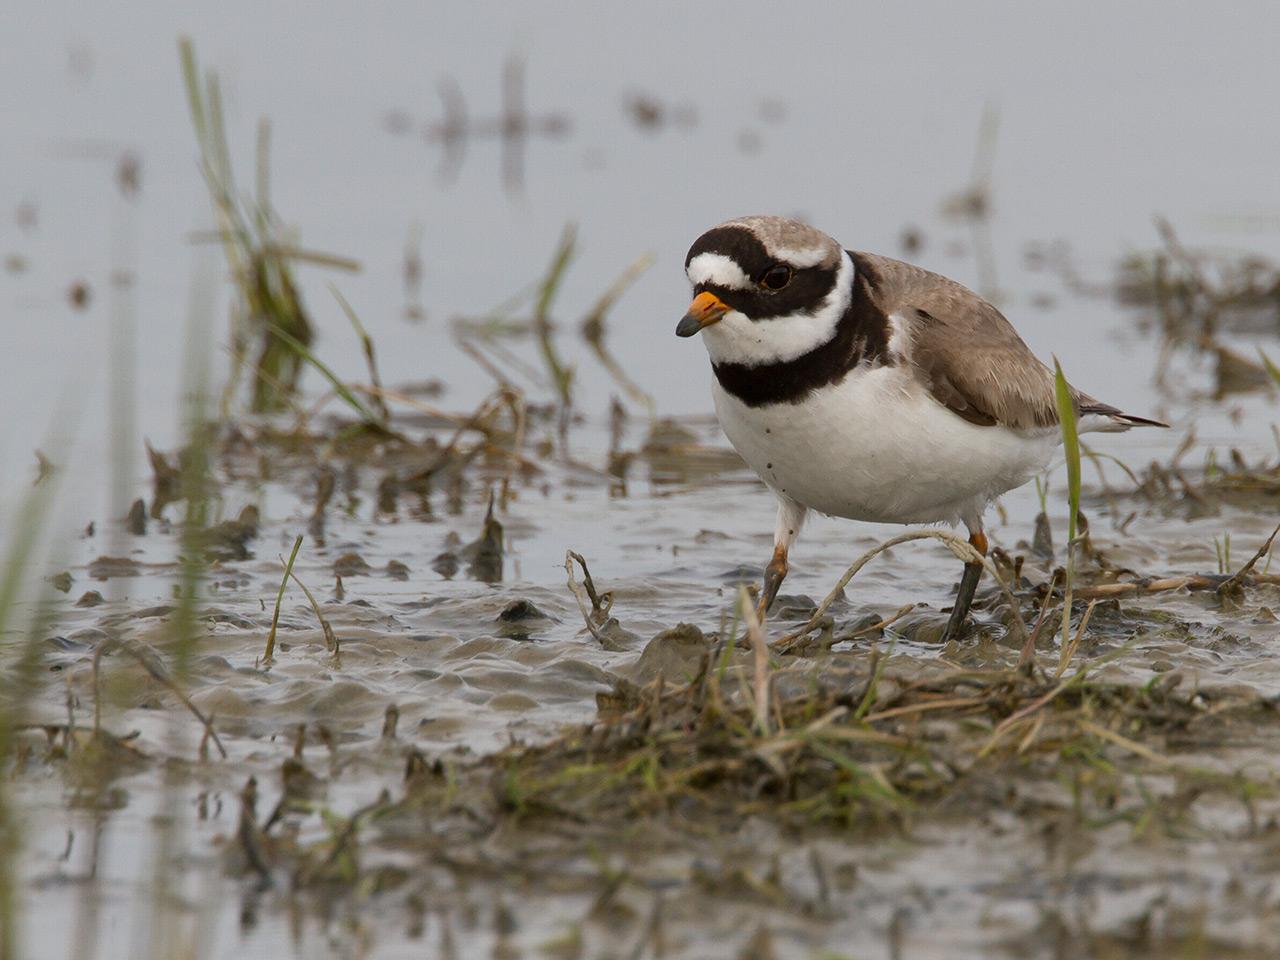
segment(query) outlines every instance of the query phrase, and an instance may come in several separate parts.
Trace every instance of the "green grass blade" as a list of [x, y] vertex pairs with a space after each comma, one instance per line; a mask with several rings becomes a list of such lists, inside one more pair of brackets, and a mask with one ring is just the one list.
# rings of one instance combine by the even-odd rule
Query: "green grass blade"
[[276, 636], [281, 606], [286, 587], [291, 575], [294, 562], [303, 541], [303, 535], [297, 535], [291, 553], [285, 564], [284, 571], [275, 604], [271, 625], [266, 643], [262, 662], [264, 666], [269, 666], [273, 661]]
[[[1066, 657], [1070, 649], [1070, 620], [1073, 580], [1074, 554], [1080, 498], [1081, 474], [1081, 455], [1076, 407], [1072, 392], [1059, 363], [1055, 355], [1054, 360], [1055, 382], [1055, 396], [1062, 434], [1068, 477], [1068, 489], [1069, 509], [1065, 592], [1062, 625], [1062, 657]], [[1060, 670], [1065, 667], [1065, 660], [1060, 665]]]
[[192, 121], [202, 153], [207, 142], [207, 134], [208, 128], [199, 79], [199, 72], [193, 45], [189, 37], [184, 36], [179, 39], [179, 48], [184, 82]]
[[331, 369], [321, 361], [301, 342], [277, 324], [267, 324], [269, 330], [303, 359], [314, 367], [329, 381], [335, 392], [369, 424], [380, 427], [385, 427], [385, 423], [364, 405], [345, 383], [341, 381]]
[[562, 405], [566, 407], [571, 403], [573, 371], [563, 363], [555, 346], [550, 318], [550, 308], [562, 282], [564, 273], [574, 254], [576, 242], [576, 228], [570, 224], [566, 226], [545, 278], [540, 285], [534, 311], [533, 325], [542, 355]]
[[389, 422], [390, 416], [377, 365], [374, 342], [353, 308], [335, 285], [329, 284], [330, 290], [353, 327], [361, 343], [370, 377], [371, 385], [373, 389], [373, 403], [382, 422]]
[[1081, 448], [1079, 440], [1077, 413], [1072, 393], [1056, 356], [1054, 360], [1055, 378], [1055, 398], [1060, 422], [1068, 476], [1068, 488], [1070, 511], [1068, 528], [1070, 541], [1076, 539], [1081, 483]]
[[207, 96], [209, 111], [209, 145], [212, 164], [220, 187], [227, 199], [228, 205], [234, 207], [235, 188], [225, 127], [220, 88], [220, 82], [216, 73], [210, 72], [206, 80]]
[[1275, 385], [1280, 386], [1280, 369], [1261, 348], [1258, 348], [1258, 353], [1264, 367]]

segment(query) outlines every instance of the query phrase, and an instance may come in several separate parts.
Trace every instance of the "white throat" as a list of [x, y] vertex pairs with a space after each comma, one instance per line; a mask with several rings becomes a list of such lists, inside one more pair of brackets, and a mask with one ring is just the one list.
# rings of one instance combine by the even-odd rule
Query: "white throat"
[[855, 271], [851, 257], [843, 250], [833, 289], [814, 310], [766, 320], [752, 321], [738, 311], [729, 311], [719, 322], [702, 329], [701, 337], [713, 362], [739, 364], [752, 367], [790, 361], [811, 351], [832, 339], [839, 321], [850, 303]]

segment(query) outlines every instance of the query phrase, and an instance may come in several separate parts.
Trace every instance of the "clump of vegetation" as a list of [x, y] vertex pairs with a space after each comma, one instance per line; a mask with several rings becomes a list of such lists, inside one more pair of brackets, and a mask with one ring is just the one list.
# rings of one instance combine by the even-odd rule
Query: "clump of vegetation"
[[183, 76], [203, 174], [217, 219], [217, 231], [237, 293], [232, 307], [231, 340], [232, 371], [223, 396], [223, 411], [225, 416], [247, 368], [251, 376], [249, 409], [257, 414], [287, 409], [296, 395], [303, 367], [315, 362], [309, 351], [315, 336], [314, 325], [300, 295], [293, 265], [300, 260], [353, 271], [360, 266], [350, 259], [301, 250], [288, 236], [271, 203], [269, 189], [269, 125], [263, 120], [258, 129], [256, 185], [254, 195], [243, 194], [236, 183], [226, 136], [219, 82], [216, 73], [201, 75], [192, 42], [184, 37], [180, 42]]
[[[603, 698], [601, 720], [545, 746], [510, 750], [486, 762], [501, 777], [497, 803], [511, 815], [619, 818], [680, 810], [685, 818], [705, 816], [710, 822], [760, 811], [802, 823], [818, 822], [864, 830], [888, 823], [903, 826], [945, 798], [1034, 782], [1089, 782], [1085, 795], [1064, 794], [1058, 801], [1068, 806], [1083, 800], [1077, 813], [1084, 819], [1108, 815], [1122, 799], [1128, 817], [1154, 817], [1156, 797], [1143, 797], [1138, 781], [1158, 771], [1201, 786], [1200, 795], [1240, 796], [1245, 781], [1179, 765], [1167, 751], [1191, 731], [1226, 730], [1232, 723], [1273, 725], [1277, 720], [1261, 698], [1232, 692], [1180, 689], [1179, 675], [1144, 688], [1095, 680], [1085, 668], [1062, 680], [1018, 671], [916, 670], [897, 676], [888, 654], [872, 653], [861, 670], [804, 678], [779, 674], [769, 679], [768, 730], [761, 732], [755, 682], [741, 665], [728, 672], [723, 651], [710, 650], [695, 678], [679, 685], [659, 677], [642, 687], [624, 684]], [[1099, 779], [1087, 773], [1100, 763], [1111, 775]], [[419, 790], [417, 800], [432, 797], [432, 790]]]
[[[324, 804], [325, 773], [303, 762], [300, 747], [281, 767], [279, 800], [259, 812], [257, 781], [245, 785], [239, 831], [228, 845], [229, 861], [251, 888], [280, 884], [303, 896], [384, 895], [411, 906], [425, 896], [438, 905], [462, 887], [502, 890], [516, 882], [529, 898], [581, 891], [589, 897], [583, 923], [647, 884], [657, 861], [664, 890], [714, 909], [719, 897], [747, 897], [760, 908], [819, 924], [840, 914], [855, 885], [817, 853], [824, 838], [852, 844], [911, 834], [927, 824], [988, 831], [993, 808], [1062, 843], [1115, 827], [1147, 842], [1194, 836], [1265, 836], [1278, 794], [1273, 781], [1201, 765], [1203, 744], [1247, 746], [1276, 728], [1278, 716], [1264, 698], [1237, 690], [1196, 688], [1175, 672], [1143, 686], [1105, 681], [1084, 668], [1064, 678], [1036, 669], [967, 670], [873, 650], [851, 669], [795, 659], [785, 668], [683, 625], [656, 637], [650, 646], [678, 643], [702, 649], [692, 676], [619, 683], [598, 698], [598, 718], [541, 745], [520, 745], [474, 760], [428, 757], [395, 739], [394, 716], [385, 723], [382, 748], [404, 758], [404, 781], [343, 815]], [[760, 821], [783, 825], [782, 846], [809, 845], [813, 882], [800, 884], [779, 871], [775, 844], [760, 845], [745, 863], [722, 860], [721, 846], [741, 825]], [[672, 870], [670, 854], [694, 858], [689, 871]], [[629, 920], [608, 913], [610, 931]]]
[[1130, 255], [1120, 262], [1115, 287], [1116, 294], [1123, 304], [1155, 309], [1154, 316], [1164, 334], [1179, 341], [1200, 345], [1222, 333], [1280, 333], [1280, 266], [1260, 255], [1192, 250], [1183, 245], [1171, 223], [1161, 218], [1155, 223], [1163, 245], [1158, 250]]
[[1121, 303], [1144, 310], [1144, 323], [1155, 330], [1162, 342], [1157, 368], [1157, 381], [1167, 385], [1169, 365], [1175, 353], [1185, 352], [1210, 358], [1213, 363], [1215, 400], [1231, 394], [1276, 389], [1276, 367], [1262, 351], [1256, 358], [1235, 348], [1226, 340], [1235, 335], [1280, 335], [1280, 266], [1260, 255], [1192, 250], [1183, 245], [1170, 222], [1159, 218], [1156, 224], [1163, 246], [1152, 252], [1134, 254], [1121, 260], [1114, 289]]
[[1133, 469], [1117, 460], [1128, 484], [1117, 486], [1104, 482], [1097, 499], [1110, 501], [1118, 507], [1126, 500], [1149, 504], [1166, 514], [1179, 515], [1188, 520], [1218, 514], [1227, 507], [1266, 514], [1272, 512], [1280, 501], [1280, 460], [1272, 457], [1248, 458], [1240, 449], [1232, 447], [1223, 452], [1209, 447], [1199, 464], [1186, 462], [1188, 453], [1195, 444], [1195, 436], [1189, 433], [1178, 449], [1164, 462], [1154, 460], [1144, 467]]

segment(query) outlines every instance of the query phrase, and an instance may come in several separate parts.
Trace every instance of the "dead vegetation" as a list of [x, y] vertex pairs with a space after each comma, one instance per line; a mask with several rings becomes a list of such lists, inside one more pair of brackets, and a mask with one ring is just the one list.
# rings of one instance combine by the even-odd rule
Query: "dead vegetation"
[[[651, 943], [659, 919], [688, 937], [690, 915], [655, 904], [648, 922], [630, 906], [645, 894], [653, 863], [677, 850], [694, 856], [688, 868], [663, 880], [670, 896], [722, 910], [735, 901], [761, 912], [742, 942], [758, 943], [789, 922], [830, 925], [852, 905], [867, 909], [847, 862], [828, 863], [818, 851], [827, 837], [857, 851], [889, 836], [908, 839], [929, 827], [988, 830], [993, 808], [1030, 830], [1050, 829], [1061, 846], [1107, 830], [1131, 843], [1206, 841], [1271, 843], [1277, 810], [1275, 778], [1234, 768], [1231, 759], [1271, 740], [1278, 718], [1271, 702], [1245, 689], [1197, 687], [1175, 672], [1143, 686], [1105, 681], [1085, 667], [1059, 680], [1040, 670], [967, 670], [941, 662], [932, 667], [876, 649], [854, 661], [777, 664], [682, 627], [701, 650], [695, 674], [683, 679], [657, 674], [642, 684], [621, 680], [600, 696], [598, 719], [541, 745], [512, 747], [474, 761], [427, 757], [384, 730], [384, 748], [403, 761], [403, 780], [345, 815], [326, 808], [325, 785], [344, 762], [340, 748], [330, 747], [329, 771], [302, 760], [302, 735], [270, 793], [279, 799], [260, 809], [262, 786], [251, 779], [242, 792], [239, 830], [227, 844], [226, 862], [252, 892], [286, 888], [296, 897], [382, 896], [409, 907], [425, 898], [454, 904], [460, 890], [527, 884], [526, 904], [585, 897], [581, 916], [557, 944], [582, 944], [626, 930], [639, 944]], [[1089, 932], [1088, 941], [1143, 957], [1208, 936], [1202, 925], [1170, 923], [1140, 934], [1127, 927]], [[779, 868], [786, 844], [755, 849], [743, 859], [724, 854], [726, 840], [760, 820], [781, 825], [784, 836], [808, 851], [807, 880]], [[508, 935], [520, 930], [515, 910], [502, 924]], [[1064, 931], [1083, 921], [1058, 919]]]
[[1242, 350], [1237, 341], [1243, 337], [1275, 336], [1280, 333], [1280, 266], [1253, 253], [1194, 250], [1184, 245], [1167, 219], [1155, 222], [1163, 246], [1153, 252], [1133, 254], [1120, 262], [1113, 292], [1121, 303], [1141, 311], [1143, 327], [1154, 331], [1162, 343], [1156, 369], [1157, 383], [1174, 395], [1180, 390], [1170, 366], [1177, 354], [1189, 354], [1210, 361], [1214, 380], [1212, 397], [1218, 401], [1235, 394], [1276, 390], [1278, 370], [1263, 349]]

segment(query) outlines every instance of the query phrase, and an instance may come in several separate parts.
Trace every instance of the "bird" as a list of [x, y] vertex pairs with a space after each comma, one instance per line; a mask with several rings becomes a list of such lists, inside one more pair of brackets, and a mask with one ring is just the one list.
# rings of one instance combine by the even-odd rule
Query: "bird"
[[[688, 250], [684, 268], [695, 294], [675, 333], [682, 338], [700, 334], [711, 362], [713, 403], [725, 437], [778, 499], [773, 554], [766, 566], [757, 611], [762, 620], [787, 575], [791, 550], [810, 511], [857, 521], [965, 524], [970, 545], [984, 558], [988, 550], [982, 515], [994, 499], [1045, 471], [1061, 439], [1054, 373], [1036, 357], [997, 307], [953, 279], [889, 257], [848, 250], [825, 233], [801, 221], [777, 216], [748, 216], [727, 221], [703, 233]], [[1141, 426], [1166, 427], [1162, 421], [1128, 414], [1070, 386], [1079, 431], [1122, 431]], [[943, 639], [961, 634], [984, 566], [977, 561], [966, 562]]]

